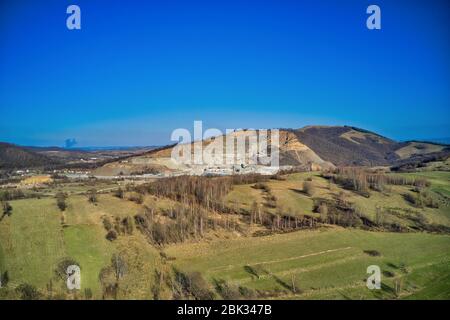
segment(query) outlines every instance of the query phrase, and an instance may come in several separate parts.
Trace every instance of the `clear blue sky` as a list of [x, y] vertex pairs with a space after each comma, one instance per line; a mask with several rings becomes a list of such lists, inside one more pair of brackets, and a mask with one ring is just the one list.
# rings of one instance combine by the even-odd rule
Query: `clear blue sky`
[[[151, 145], [169, 143], [171, 130], [179, 127], [192, 128], [193, 120], [204, 120], [204, 127], [229, 128], [300, 127], [309, 124], [355, 125], [398, 139], [422, 139], [450, 137], [450, 7], [448, 1], [421, 1], [411, 0], [381, 1], [319, 0], [313, 1], [213, 0], [207, 1], [175, 0], [143, 1], [58, 0], [49, 1], [23, 0], [3, 0], [0, 4], [0, 141], [31, 145], [63, 145], [65, 138], [76, 138], [80, 146], [137, 145]], [[382, 30], [372, 32], [366, 28], [366, 9], [369, 4], [380, 5], [382, 13]], [[66, 7], [75, 3], [81, 7], [82, 30], [69, 31], [66, 27]]]

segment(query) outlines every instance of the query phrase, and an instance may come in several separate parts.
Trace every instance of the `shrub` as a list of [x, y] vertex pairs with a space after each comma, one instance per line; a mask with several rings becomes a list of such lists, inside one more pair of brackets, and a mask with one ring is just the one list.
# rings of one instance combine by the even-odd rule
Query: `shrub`
[[7, 285], [9, 281], [9, 276], [8, 271], [6, 271], [2, 274], [0, 274], [0, 287], [4, 286], [8, 286]]
[[439, 208], [439, 203], [432, 195], [432, 194], [426, 191], [422, 190], [423, 191], [419, 192], [419, 197], [421, 198], [422, 204], [426, 206], [426, 207], [435, 208]]
[[134, 222], [132, 217], [128, 216], [122, 220], [122, 223], [124, 227], [124, 232], [127, 234], [131, 235], [133, 233], [134, 227]]
[[20, 294], [20, 298], [23, 300], [38, 300], [42, 296], [34, 286], [26, 283], [23, 283], [16, 288], [16, 291]]
[[112, 230], [108, 231], [108, 232], [106, 236], [106, 239], [110, 241], [113, 241], [117, 239], [117, 232], [115, 230]]
[[311, 181], [305, 181], [303, 184], [303, 190], [307, 195], [312, 196], [315, 192], [315, 187]]
[[57, 203], [58, 208], [62, 211], [64, 211], [67, 207], [66, 201], [67, 195], [62, 192], [58, 192], [55, 196]]
[[121, 190], [120, 186], [114, 193], [114, 196], [118, 198], [123, 199], [124, 197], [124, 192], [122, 188]]
[[253, 299], [257, 298], [257, 293], [254, 289], [242, 286], [240, 286], [239, 289], [240, 294], [246, 299]]
[[242, 298], [242, 295], [240, 291], [238, 286], [231, 284], [228, 283], [224, 280], [218, 280], [220, 281], [216, 281], [216, 290], [224, 300], [237, 300]]
[[377, 256], [381, 256], [381, 253], [379, 251], [375, 250], [364, 250], [364, 253], [368, 254], [368, 255], [376, 257]]
[[286, 179], [287, 178], [283, 177], [281, 173], [278, 173], [270, 177], [270, 179], [275, 180], [281, 181], [285, 181]]
[[404, 199], [412, 205], [419, 208], [427, 207], [434, 208], [439, 208], [439, 203], [438, 201], [434, 199], [432, 195], [425, 191], [421, 191], [415, 195], [408, 193], [404, 194]]
[[10, 216], [12, 213], [12, 206], [8, 203], [10, 202], [5, 201], [1, 201], [1, 205], [3, 214], [5, 216]]
[[108, 231], [110, 231], [113, 227], [111, 220], [110, 221], [109, 217], [105, 216], [102, 221], [103, 223], [104, 228]]
[[210, 289], [208, 283], [199, 272], [193, 272], [186, 274], [181, 273], [177, 271], [176, 278], [177, 282], [179, 282], [182, 288], [188, 293], [192, 295], [195, 299], [200, 300], [210, 300], [214, 299], [214, 293]]
[[328, 205], [325, 203], [320, 203], [317, 209], [317, 212], [320, 214], [321, 218], [322, 221], [325, 222], [327, 221], [328, 211]]
[[399, 264], [399, 270], [404, 273], [407, 274], [411, 272], [410, 266], [409, 268], [404, 262], [403, 264], [403, 262]]
[[113, 254], [112, 258], [111, 259], [111, 265], [113, 269], [116, 280], [117, 281], [123, 277], [127, 271], [127, 265], [125, 260], [122, 255], [123, 254]]
[[264, 191], [266, 192], [270, 192], [270, 188], [267, 184], [259, 182], [254, 185], [255, 190], [256, 189], [259, 189]]
[[391, 278], [395, 276], [395, 273], [387, 270], [385, 270], [384, 272], [383, 270], [383, 275], [389, 278]]
[[96, 202], [97, 204], [97, 193], [96, 189], [91, 189], [87, 191], [88, 201], [95, 204]]
[[136, 194], [132, 194], [129, 196], [129, 200], [134, 202], [138, 204], [142, 204], [144, 199], [142, 194], [138, 193], [134, 193]]
[[276, 201], [272, 198], [269, 197], [267, 200], [266, 204], [265, 205], [270, 208], [276, 208], [277, 206]]

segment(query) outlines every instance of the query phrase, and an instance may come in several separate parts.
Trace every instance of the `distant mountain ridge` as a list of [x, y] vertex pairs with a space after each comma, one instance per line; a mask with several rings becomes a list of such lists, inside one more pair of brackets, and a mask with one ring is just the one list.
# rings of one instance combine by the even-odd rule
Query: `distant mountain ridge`
[[438, 138], [436, 139], [421, 139], [407, 140], [404, 142], [411, 142], [426, 143], [433, 144], [450, 146], [450, 138]]
[[[312, 170], [318, 170], [338, 166], [390, 166], [404, 163], [411, 159], [418, 161], [427, 157], [447, 155], [450, 153], [448, 146], [431, 143], [407, 142], [398, 142], [370, 131], [350, 126], [308, 126], [300, 129], [279, 129], [279, 145], [280, 165], [300, 167]], [[170, 172], [187, 169], [187, 166], [178, 166], [173, 163], [170, 158], [173, 146], [167, 146], [119, 161], [109, 163], [94, 172], [101, 175], [135, 174], [139, 173]], [[200, 142], [206, 147], [212, 139], [207, 139]], [[240, 132], [233, 132], [232, 135], [236, 135]]]
[[[438, 156], [448, 156], [450, 152], [450, 146], [433, 142], [423, 142], [417, 141], [399, 142], [367, 130], [350, 126], [308, 126], [298, 129], [279, 129], [279, 145], [280, 165], [302, 167], [317, 170], [338, 166], [391, 166]], [[181, 170], [170, 159], [173, 145], [156, 148], [132, 148], [111, 153], [107, 150], [89, 151], [77, 149], [23, 147], [6, 143], [0, 143], [0, 169], [20, 168], [59, 165], [81, 158], [101, 156], [104, 162], [96, 164], [102, 166], [95, 171], [101, 175], [133, 174], [172, 171]], [[213, 140], [209, 138], [197, 143], [207, 146]], [[249, 131], [243, 130], [230, 133], [237, 136]]]
[[93, 168], [109, 161], [115, 160], [122, 157], [126, 157], [147, 152], [156, 148], [154, 147], [109, 147], [101, 148], [94, 147], [90, 150], [82, 148], [63, 148], [54, 146], [46, 147], [22, 146], [9, 143], [0, 142], [0, 169], [8, 169], [39, 168], [54, 169], [63, 168], [69, 166], [72, 168]]
[[48, 146], [49, 147], [43, 146], [23, 146], [30, 150], [39, 152], [46, 151], [54, 151], [77, 152], [84, 151], [82, 152], [105, 151], [119, 151], [140, 150], [144, 150], [142, 149], [150, 150], [158, 148], [160, 146], [96, 146], [78, 147], [74, 147], [66, 148], [68, 147]]
[[8, 143], [0, 142], [0, 169], [11, 169], [30, 168], [58, 164], [59, 162], [44, 155], [29, 150], [25, 147], [23, 147]]

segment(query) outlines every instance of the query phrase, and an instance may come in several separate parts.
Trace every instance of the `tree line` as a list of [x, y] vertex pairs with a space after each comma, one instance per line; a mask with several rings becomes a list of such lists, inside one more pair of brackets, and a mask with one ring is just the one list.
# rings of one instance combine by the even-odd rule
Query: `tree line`
[[340, 185], [345, 188], [359, 193], [364, 196], [369, 197], [370, 195], [370, 190], [381, 191], [388, 191], [387, 186], [390, 185], [399, 185], [412, 186], [418, 189], [422, 188], [429, 187], [430, 183], [427, 179], [414, 177], [408, 177], [391, 174], [389, 175], [381, 173], [375, 173], [371, 172], [366, 169], [358, 167], [338, 167], [331, 173], [324, 173], [321, 175], [325, 178], [330, 179], [335, 183]]

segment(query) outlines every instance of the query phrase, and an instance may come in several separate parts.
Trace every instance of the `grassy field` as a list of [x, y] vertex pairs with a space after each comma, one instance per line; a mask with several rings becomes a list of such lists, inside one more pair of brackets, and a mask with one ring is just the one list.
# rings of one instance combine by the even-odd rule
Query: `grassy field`
[[[146, 195], [141, 205], [128, 200], [129, 191], [122, 200], [110, 193], [98, 194], [96, 203], [90, 203], [84, 193], [93, 186], [70, 183], [46, 189], [47, 197], [9, 201], [13, 208], [12, 215], [4, 217], [0, 222], [0, 272], [8, 271], [10, 279], [9, 289], [28, 282], [45, 294], [47, 285], [55, 279], [55, 267], [64, 258], [74, 259], [80, 266], [82, 274], [82, 290], [79, 296], [83, 297], [84, 289], [91, 288], [94, 298], [103, 298], [103, 288], [98, 278], [102, 269], [111, 268], [111, 259], [114, 254], [120, 255], [126, 262], [126, 271], [120, 281], [117, 299], [151, 299], [156, 270], [163, 270], [170, 275], [173, 267], [184, 272], [199, 271], [208, 281], [213, 290], [216, 281], [224, 280], [231, 284], [257, 290], [268, 297], [287, 299], [450, 299], [450, 236], [445, 234], [372, 232], [326, 225], [314, 230], [305, 230], [261, 236], [251, 236], [255, 230], [264, 230], [262, 226], [241, 225], [242, 232], [232, 232], [222, 229], [211, 231], [201, 239], [189, 239], [186, 243], [168, 245], [164, 248], [152, 245], [144, 235], [135, 228], [132, 234], [120, 234], [116, 240], [108, 242], [103, 221], [104, 217], [119, 221], [143, 212], [145, 205], [163, 216], [165, 210], [180, 204], [173, 200]], [[442, 200], [439, 208], [416, 208], [405, 200], [404, 194], [413, 192], [410, 186], [389, 186], [389, 192], [370, 191], [369, 199], [330, 182], [317, 172], [288, 174], [283, 180], [269, 180], [265, 183], [283, 211], [295, 215], [319, 215], [313, 211], [314, 199], [333, 199], [340, 193], [344, 193], [347, 200], [373, 218], [377, 208], [395, 208], [414, 214], [422, 214], [427, 222], [450, 226], [450, 209], [448, 199], [450, 192], [450, 173], [425, 171], [402, 175], [426, 178], [432, 185], [427, 189]], [[266, 207], [267, 193], [251, 184], [237, 186], [224, 198], [228, 206], [240, 209], [244, 213], [250, 210], [255, 200], [267, 211], [276, 213], [279, 209]], [[379, 265], [383, 272], [383, 290], [368, 290], [365, 285], [366, 269], [371, 264]], [[68, 192], [67, 209], [61, 214], [52, 195], [60, 190]], [[303, 191], [303, 183], [310, 179], [315, 191], [309, 195]], [[159, 297], [171, 298], [170, 289], [168, 285]], [[97, 189], [114, 187], [114, 184], [101, 183]], [[375, 250], [381, 254], [373, 257], [364, 251]], [[403, 225], [411, 222], [398, 216], [397, 221]], [[170, 257], [161, 259], [161, 249]], [[396, 284], [402, 289], [395, 291]], [[216, 292], [216, 298], [222, 297]]]
[[[8, 287], [13, 288], [23, 283], [31, 284], [45, 294], [48, 283], [52, 282], [54, 291], [64, 289], [64, 284], [55, 275], [55, 269], [60, 261], [69, 258], [77, 262], [81, 270], [81, 298], [87, 288], [91, 289], [94, 298], [102, 298], [102, 288], [98, 277], [101, 270], [111, 265], [111, 258], [114, 253], [119, 253], [127, 260], [127, 271], [120, 284], [119, 298], [148, 299], [152, 297], [150, 289], [154, 278], [154, 270], [160, 261], [158, 250], [148, 244], [145, 238], [136, 229], [132, 235], [120, 236], [114, 243], [105, 238], [106, 232], [102, 223], [102, 217], [108, 216], [112, 219], [135, 215], [143, 207], [131, 201], [114, 197], [110, 194], [98, 195], [98, 202], [94, 204], [87, 201], [87, 197], [83, 195], [72, 195], [66, 200], [68, 207], [63, 213], [59, 210], [53, 197], [9, 201], [13, 208], [13, 214], [0, 222], [0, 272], [8, 271], [10, 279]], [[60, 219], [64, 215], [64, 224]]]
[[4, 219], [0, 224], [0, 238], [5, 258], [5, 264], [12, 283], [23, 282], [31, 283], [39, 287], [45, 287], [49, 280], [53, 275], [54, 265], [66, 254], [65, 249], [62, 231], [60, 224], [60, 214], [57, 208], [54, 204], [54, 199], [26, 199], [12, 202], [14, 212], [11, 216]]
[[[450, 298], [450, 282], [439, 283], [439, 288], [432, 289], [427, 285], [441, 278], [448, 279], [450, 272], [450, 237], [441, 235], [380, 233], [334, 228], [329, 230], [309, 231], [301, 231], [287, 234], [247, 239], [219, 240], [206, 244], [174, 245], [166, 250], [167, 254], [176, 258], [174, 265], [183, 271], [198, 271], [204, 274], [209, 281], [222, 280], [260, 290], [275, 290], [286, 291], [282, 298], [311, 299], [328, 298], [326, 299], [394, 298], [393, 287], [393, 279], [404, 279], [403, 288], [400, 297], [427, 295], [434, 298]], [[382, 290], [368, 290], [365, 283], [367, 266], [375, 264], [379, 265], [384, 272], [389, 271], [395, 275], [391, 278], [383, 276], [382, 280], [385, 285]], [[288, 289], [294, 275], [297, 288], [302, 289], [302, 294], [294, 294]], [[367, 250], [378, 250], [381, 255], [375, 258], [363, 252]], [[248, 270], [247, 265], [258, 272], [258, 277]]]
[[[271, 193], [277, 198], [277, 202], [286, 210], [294, 214], [311, 214], [313, 209], [313, 202], [312, 198], [301, 192], [303, 187], [303, 183], [307, 178], [312, 177], [318, 191], [316, 195], [325, 194], [322, 189], [324, 189], [327, 184], [325, 179], [319, 177], [317, 173], [308, 173], [297, 173], [289, 175], [285, 181], [270, 180], [264, 183], [271, 189]], [[261, 190], [253, 188], [254, 184], [234, 186], [233, 190], [229, 193], [225, 199], [228, 205], [232, 207], [237, 205], [238, 207], [249, 210], [254, 201], [261, 204], [266, 203], [265, 196], [266, 196]], [[266, 208], [266, 210], [275, 213], [274, 208]]]
[[90, 288], [95, 296], [101, 296], [101, 286], [98, 277], [101, 269], [105, 266], [109, 264], [112, 254], [115, 250], [114, 245], [104, 238], [104, 231], [100, 226], [90, 225], [78, 225], [76, 226], [70, 226], [64, 229], [64, 241], [66, 245], [66, 252], [67, 256], [75, 260], [80, 267], [82, 276], [81, 281], [81, 289]]

